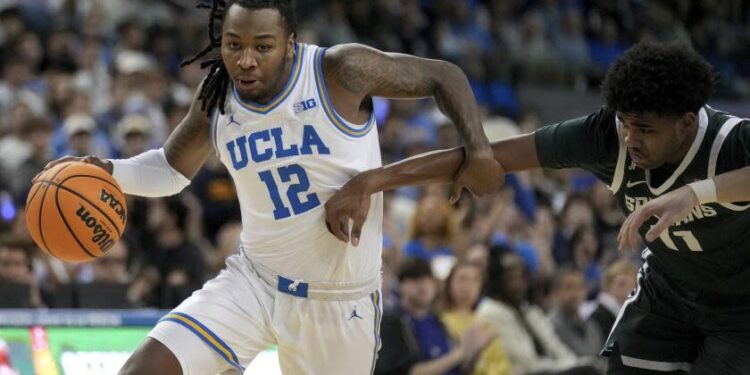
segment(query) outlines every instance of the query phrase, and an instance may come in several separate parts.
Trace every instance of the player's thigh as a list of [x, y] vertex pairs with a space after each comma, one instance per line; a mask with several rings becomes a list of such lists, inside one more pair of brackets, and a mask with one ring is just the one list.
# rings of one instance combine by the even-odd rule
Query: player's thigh
[[118, 375], [141, 375], [158, 373], [164, 375], [183, 375], [181, 366], [174, 354], [165, 346], [157, 340], [151, 338], [147, 338], [136, 350], [126, 362]]
[[703, 338], [701, 333], [690, 320], [693, 312], [676, 294], [665, 281], [642, 269], [639, 273], [638, 286], [634, 295], [626, 301], [608, 338], [604, 352], [609, 358], [609, 374], [621, 374], [640, 373], [637, 371], [650, 371], [683, 373], [688, 371], [697, 357]]
[[750, 335], [747, 333], [721, 333], [709, 335], [706, 340], [690, 374], [699, 375], [723, 374], [726, 375], [743, 375], [750, 374]]
[[258, 353], [276, 342], [270, 329], [270, 313], [269, 308], [273, 303], [271, 291], [267, 284], [255, 275], [240, 256], [233, 256], [228, 260], [226, 269], [163, 318], [148, 335], [166, 346], [176, 357], [185, 375], [221, 373], [231, 369], [242, 371]]
[[[291, 314], [279, 315], [279, 320], [274, 319], [274, 327], [279, 336], [279, 357], [281, 368], [284, 374], [299, 375], [313, 375], [317, 374], [336, 375], [367, 375], [372, 373], [380, 346], [379, 328], [382, 315], [382, 305], [380, 301], [380, 291], [369, 296], [349, 301], [332, 301], [310, 300], [280, 294], [277, 298], [276, 312], [293, 311]], [[282, 305], [287, 309], [281, 310]]]

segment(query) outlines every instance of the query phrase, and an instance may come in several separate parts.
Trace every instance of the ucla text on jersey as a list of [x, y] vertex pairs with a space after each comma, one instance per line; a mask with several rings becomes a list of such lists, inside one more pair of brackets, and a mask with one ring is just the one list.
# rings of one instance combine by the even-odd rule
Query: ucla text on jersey
[[351, 245], [340, 241], [328, 232], [325, 225], [323, 204], [357, 173], [382, 166], [377, 128], [372, 113], [364, 123], [349, 122], [336, 113], [326, 89], [322, 66], [325, 50], [314, 45], [296, 44], [291, 73], [284, 87], [274, 98], [263, 104], [246, 100], [230, 85], [223, 114], [217, 111], [213, 114], [210, 137], [220, 161], [225, 165], [235, 184], [242, 217], [241, 245], [251, 260], [285, 276], [310, 281], [358, 282], [376, 279], [379, 274], [382, 243], [382, 195], [374, 194], [370, 210], [357, 250], [347, 248]]

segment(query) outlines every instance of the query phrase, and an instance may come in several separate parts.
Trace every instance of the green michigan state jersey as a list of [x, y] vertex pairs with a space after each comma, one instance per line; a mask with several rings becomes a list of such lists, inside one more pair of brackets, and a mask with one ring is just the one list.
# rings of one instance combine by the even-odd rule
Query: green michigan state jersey
[[[706, 106], [699, 111], [699, 125], [696, 137], [681, 163], [676, 166], [663, 166], [653, 170], [640, 169], [630, 158], [622, 137], [621, 126], [613, 111], [604, 108], [588, 116], [545, 127], [536, 132], [537, 152], [541, 165], [546, 168], [562, 168], [579, 167], [590, 171], [609, 186], [621, 208], [628, 214], [650, 200], [692, 182], [750, 165], [750, 120], [738, 118]], [[648, 259], [650, 267], [661, 272], [671, 279], [705, 291], [734, 294], [750, 294], [750, 204], [742, 202], [733, 204], [717, 203], [696, 206], [689, 216], [675, 223], [656, 240], [646, 244], [651, 255]], [[642, 237], [655, 222], [656, 218], [652, 218], [639, 229]]]

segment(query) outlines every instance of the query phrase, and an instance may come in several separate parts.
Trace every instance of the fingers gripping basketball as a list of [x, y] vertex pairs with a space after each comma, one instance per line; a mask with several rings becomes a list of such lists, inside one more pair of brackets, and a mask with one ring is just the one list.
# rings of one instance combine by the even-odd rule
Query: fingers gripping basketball
[[26, 207], [26, 215], [27, 225], [33, 239], [41, 248], [57, 258], [71, 262], [81, 262], [93, 259], [107, 252], [121, 236], [127, 220], [127, 210], [123, 193], [114, 178], [101, 168], [90, 164], [79, 162], [69, 162], [56, 165], [38, 176], [29, 192]]

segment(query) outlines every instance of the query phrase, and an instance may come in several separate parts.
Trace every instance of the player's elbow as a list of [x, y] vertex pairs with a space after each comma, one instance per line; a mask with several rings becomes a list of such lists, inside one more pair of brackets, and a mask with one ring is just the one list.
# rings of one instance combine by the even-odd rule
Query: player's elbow
[[448, 81], [467, 81], [467, 77], [463, 70], [457, 65], [451, 62], [443, 60], [437, 60], [437, 65], [438, 80], [443, 82]]
[[459, 87], [464, 85], [468, 86], [468, 81], [467, 77], [461, 68], [455, 64], [444, 60], [433, 60], [432, 64], [431, 64], [429, 77], [433, 87], [438, 94], [449, 91], [450, 88]]

